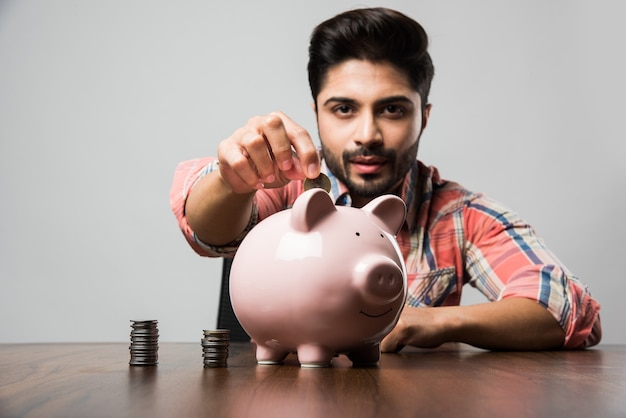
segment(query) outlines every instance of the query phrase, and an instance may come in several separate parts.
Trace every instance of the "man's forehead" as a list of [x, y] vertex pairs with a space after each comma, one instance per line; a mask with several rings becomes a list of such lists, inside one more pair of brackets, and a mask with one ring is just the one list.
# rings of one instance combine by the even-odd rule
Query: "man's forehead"
[[349, 60], [329, 69], [327, 73], [318, 97], [319, 102], [323, 103], [332, 98], [340, 98], [344, 101], [350, 100], [359, 101], [365, 100], [370, 101], [393, 100], [393, 98], [400, 100], [407, 100], [414, 102], [419, 99], [419, 95], [412, 87], [406, 74], [389, 63], [376, 63], [360, 60]]
[[[402, 95], [393, 95], [389, 96], [385, 96], [378, 98], [374, 101], [376, 105], [396, 104], [405, 103], [403, 104], [411, 105], [415, 104], [415, 99], [419, 100], [419, 96], [415, 97], [409, 97]], [[337, 96], [332, 96], [324, 100], [323, 105], [327, 105], [335, 103], [350, 104], [360, 104], [358, 98], [347, 97]]]

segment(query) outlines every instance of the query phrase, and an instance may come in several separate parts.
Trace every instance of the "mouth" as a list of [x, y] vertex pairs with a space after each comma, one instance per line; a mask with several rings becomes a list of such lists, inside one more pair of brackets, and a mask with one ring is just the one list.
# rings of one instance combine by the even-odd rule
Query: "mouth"
[[383, 170], [387, 163], [388, 162], [386, 158], [379, 157], [375, 156], [359, 156], [359, 157], [350, 158], [349, 162], [354, 170], [357, 174], [366, 175], [376, 174]]
[[389, 309], [381, 314], [376, 315], [370, 314], [367, 313], [362, 310], [361, 309], [360, 314], [362, 314], [367, 317], [372, 318], [376, 318], [381, 317], [391, 312], [393, 308], [389, 308]]

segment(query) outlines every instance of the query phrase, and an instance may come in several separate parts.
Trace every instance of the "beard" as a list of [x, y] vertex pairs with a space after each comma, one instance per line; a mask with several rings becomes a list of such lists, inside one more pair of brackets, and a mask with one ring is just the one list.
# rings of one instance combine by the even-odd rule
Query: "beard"
[[[399, 155], [395, 149], [389, 149], [381, 147], [370, 148], [362, 147], [350, 151], [346, 150], [340, 156], [327, 152], [321, 140], [322, 155], [329, 169], [347, 188], [352, 196], [357, 196], [370, 199], [382, 195], [396, 192], [402, 183], [406, 174], [414, 163], [416, 159], [419, 142], [419, 138], [410, 147]], [[383, 174], [360, 174], [357, 179], [353, 177], [350, 168], [350, 160], [356, 157], [369, 157], [372, 156], [385, 158], [387, 164]]]

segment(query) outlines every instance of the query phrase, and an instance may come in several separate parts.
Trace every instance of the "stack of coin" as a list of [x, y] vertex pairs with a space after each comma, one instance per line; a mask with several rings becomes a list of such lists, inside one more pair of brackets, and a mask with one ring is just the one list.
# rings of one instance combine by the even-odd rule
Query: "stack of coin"
[[201, 343], [203, 350], [203, 363], [205, 368], [210, 368], [227, 367], [227, 361], [229, 353], [229, 341], [230, 331], [226, 329], [220, 329], [218, 330], [204, 330], [204, 338], [201, 339]]
[[158, 321], [154, 320], [131, 320], [131, 324], [132, 330], [130, 334], [131, 343], [130, 348], [130, 366], [150, 366], [158, 364], [158, 329], [157, 327]]

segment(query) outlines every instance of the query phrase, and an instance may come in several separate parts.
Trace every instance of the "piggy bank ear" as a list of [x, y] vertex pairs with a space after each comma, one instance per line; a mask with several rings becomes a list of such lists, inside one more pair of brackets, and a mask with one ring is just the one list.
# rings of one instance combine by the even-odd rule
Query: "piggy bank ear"
[[389, 194], [387, 195], [379, 196], [363, 207], [363, 210], [367, 212], [372, 220], [381, 228], [386, 231], [395, 236], [399, 231], [402, 226], [406, 216], [406, 207], [402, 199], [394, 195]]
[[333, 213], [337, 210], [329, 194], [322, 189], [316, 188], [303, 192], [296, 200], [292, 208], [291, 217], [291, 226], [297, 231], [307, 232], [313, 229], [313, 227], [323, 219]]

